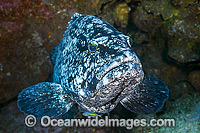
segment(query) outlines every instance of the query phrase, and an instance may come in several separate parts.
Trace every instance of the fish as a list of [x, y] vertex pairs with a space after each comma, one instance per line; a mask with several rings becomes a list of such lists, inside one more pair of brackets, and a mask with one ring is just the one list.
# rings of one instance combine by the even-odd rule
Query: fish
[[98, 116], [99, 117], [101, 118], [102, 116], [101, 115], [94, 112], [90, 112], [86, 111], [87, 112], [83, 112], [82, 114], [87, 117], [93, 117], [93, 118]]
[[26, 114], [31, 114], [38, 118], [40, 118], [45, 115], [54, 118], [67, 113], [74, 104], [78, 104], [80, 108], [89, 112], [94, 112], [98, 114], [103, 114], [108, 113], [111, 111], [120, 103], [127, 109], [135, 113], [147, 115], [159, 111], [164, 105], [169, 96], [169, 90], [166, 84], [162, 81], [149, 75], [144, 74], [141, 63], [138, 57], [131, 47], [133, 43], [132, 39], [128, 36], [119, 31], [109, 24], [100, 18], [90, 15], [86, 15], [75, 13], [72, 17], [60, 43], [51, 51], [50, 56], [51, 61], [54, 66], [53, 78], [53, 82], [42, 82], [26, 88], [19, 93], [17, 103], [19, 109]]

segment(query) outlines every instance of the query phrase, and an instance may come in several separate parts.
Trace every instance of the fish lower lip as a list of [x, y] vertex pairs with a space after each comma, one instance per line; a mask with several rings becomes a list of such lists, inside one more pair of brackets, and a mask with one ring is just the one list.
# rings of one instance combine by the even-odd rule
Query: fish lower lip
[[[97, 101], [99, 96], [98, 92], [99, 92], [101, 88], [98, 84], [102, 84], [99, 82], [103, 82], [101, 80], [110, 72], [118, 68], [121, 68], [119, 67], [125, 65], [123, 64], [131, 63], [140, 68], [141, 69], [142, 67], [139, 59], [136, 54], [132, 51], [128, 50], [126, 50], [118, 53], [111, 59], [104, 64], [96, 73], [96, 74], [88, 85], [88, 89], [86, 90], [90, 93], [86, 93], [87, 96], [83, 96], [84, 103], [88, 103], [88, 106], [95, 106], [102, 105], [106, 103], [115, 97], [109, 96], [111, 97], [108, 99], [101, 99], [101, 103], [97, 103], [96, 101]], [[122, 87], [118, 85], [118, 87], [116, 84], [116, 88], [117, 86], [119, 91], [120, 91]], [[115, 96], [120, 92], [114, 92], [113, 91], [114, 95]]]
[[105, 74], [103, 78], [97, 83], [96, 88], [96, 92], [94, 96], [89, 98], [90, 97], [82, 99], [84, 104], [89, 107], [96, 107], [105, 105], [110, 104], [115, 104], [117, 103], [127, 95], [142, 81], [144, 74], [140, 66], [137, 64], [133, 62], [127, 62], [129, 63], [125, 63], [115, 68], [114, 68]]
[[89, 83], [87, 82], [86, 81], [84, 86], [87, 86], [88, 87], [84, 89], [88, 91], [85, 92], [86, 96], [91, 98], [95, 96], [96, 92], [97, 91], [96, 86], [101, 79], [110, 71], [111, 71], [116, 68], [126, 63], [128, 63], [132, 62], [137, 64], [142, 68], [141, 62], [140, 61], [136, 54], [133, 51], [129, 50], [125, 50], [121, 51], [115, 54], [115, 56], [114, 56], [109, 60], [95, 72], [93, 73], [96, 73], [92, 79], [91, 79]]
[[[96, 99], [96, 100], [107, 101], [105, 100], [109, 101], [114, 98], [118, 97], [123, 92], [124, 94], [124, 90], [131, 90], [130, 88], [134, 87], [141, 82], [144, 76], [144, 72], [143, 71], [139, 65], [133, 62], [127, 62], [129, 63], [125, 63], [113, 69], [106, 73], [102, 79], [99, 82], [96, 87], [97, 91], [95, 95]], [[96, 97], [100, 97], [99, 99]]]
[[107, 62], [98, 70], [95, 78], [97, 82], [96, 83], [95, 85], [96, 89], [95, 87], [96, 92], [94, 94], [93, 92], [93, 97], [95, 96], [97, 91], [98, 91], [97, 85], [103, 78], [106, 74], [115, 69], [127, 63], [134, 63], [140, 67], [141, 69], [142, 67], [141, 63], [140, 61], [136, 54], [132, 51], [128, 50], [123, 50], [125, 51], [122, 51], [118, 53], [111, 59]]

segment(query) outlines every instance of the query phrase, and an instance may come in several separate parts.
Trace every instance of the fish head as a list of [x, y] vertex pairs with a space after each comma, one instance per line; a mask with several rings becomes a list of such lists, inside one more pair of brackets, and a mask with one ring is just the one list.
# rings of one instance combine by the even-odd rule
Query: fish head
[[68, 28], [64, 35], [63, 42], [68, 45], [63, 45], [64, 49], [62, 53], [64, 58], [63, 59], [64, 65], [68, 64], [67, 65], [66, 70], [68, 74], [65, 78], [65, 82], [67, 78], [68, 86], [70, 87], [69, 94], [78, 103], [82, 105], [93, 107], [98, 106], [102, 106], [109, 102], [117, 103], [132, 91], [142, 80], [144, 76], [141, 63], [137, 56], [131, 48], [132, 43], [132, 39], [117, 30], [109, 24], [101, 19], [97, 17], [88, 15], [76, 15], [72, 19]]

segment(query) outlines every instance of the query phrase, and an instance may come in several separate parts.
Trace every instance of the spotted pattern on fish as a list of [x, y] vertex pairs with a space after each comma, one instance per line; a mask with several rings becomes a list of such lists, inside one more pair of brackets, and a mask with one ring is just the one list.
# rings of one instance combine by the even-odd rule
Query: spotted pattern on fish
[[[57, 112], [64, 110], [61, 114], [68, 111], [75, 101], [82, 109], [98, 113], [107, 113], [114, 109], [120, 101], [125, 108], [133, 112], [146, 114], [155, 112], [159, 110], [167, 99], [169, 94], [169, 91], [165, 83], [150, 76], [144, 74], [141, 63], [135, 52], [131, 49], [132, 41], [130, 37], [125, 35], [117, 30], [106, 22], [96, 16], [84, 15], [77, 13], [75, 13], [72, 17], [60, 43], [51, 51], [51, 60], [54, 65], [53, 83], [49, 83], [45, 82], [34, 85], [26, 89], [32, 91], [22, 91], [18, 96], [18, 107], [27, 114], [31, 113], [36, 115], [40, 118], [42, 115], [39, 111], [43, 111], [43, 115], [47, 114], [53, 117], [60, 114], [53, 115], [46, 110], [57, 110]], [[41, 90], [43, 85], [44, 86], [49, 86], [50, 91], [45, 87], [44, 94], [42, 98], [38, 95], [38, 85]], [[58, 109], [51, 108], [51, 106], [45, 107], [39, 105], [43, 102], [54, 104], [54, 107], [58, 107]], [[34, 99], [31, 96], [30, 92], [39, 97], [40, 102], [34, 103]], [[55, 102], [54, 96], [50, 97], [50, 93], [56, 93], [52, 95], [59, 96], [62, 92], [62, 96], [57, 98], [58, 101], [65, 101], [63, 102]], [[92, 53], [88, 48], [93, 44], [97, 49]], [[150, 105], [154, 103], [160, 103], [155, 106], [149, 106], [148, 110], [142, 111], [147, 105]], [[158, 84], [153, 85], [155, 80]], [[143, 93], [145, 92], [156, 92], [154, 93]], [[139, 101], [140, 106], [136, 107]], [[56, 89], [60, 87], [63, 89]], [[31, 108], [35, 108], [32, 111]]]
[[[65, 33], [63, 39], [60, 44], [60, 47], [55, 66], [54, 71], [54, 82], [59, 83], [64, 87], [71, 88], [66, 90], [73, 99], [78, 103], [84, 106], [84, 104], [87, 106], [101, 106], [117, 96], [122, 90], [122, 86], [123, 80], [113, 81], [117, 80], [115, 76], [123, 76], [121, 71], [125, 71], [125, 69], [130, 69], [133, 71], [129, 73], [129, 76], [133, 78], [137, 77], [137, 83], [132, 83], [136, 85], [140, 83], [143, 78], [143, 72], [141, 68], [141, 63], [136, 55], [131, 49], [128, 43], [130, 40], [130, 38], [117, 30], [104, 21], [94, 16], [84, 15], [80, 15], [73, 17], [69, 24], [70, 24]], [[96, 44], [98, 48], [96, 52], [94, 53], [89, 52], [88, 48], [88, 44]], [[115, 69], [115, 72], [111, 72], [111, 70], [121, 65], [132, 61], [132, 65], [125, 65], [119, 69]], [[131, 66], [135, 66], [138, 65], [138, 67], [132, 68], [128, 68]], [[130, 88], [124, 90], [127, 94]], [[121, 95], [119, 101], [125, 96]], [[111, 75], [105, 76], [106, 73]]]

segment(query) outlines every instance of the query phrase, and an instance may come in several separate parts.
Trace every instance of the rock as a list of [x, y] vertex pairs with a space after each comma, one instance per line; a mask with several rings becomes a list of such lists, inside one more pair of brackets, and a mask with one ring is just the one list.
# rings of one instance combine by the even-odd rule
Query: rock
[[188, 1], [179, 0], [175, 2], [182, 3], [186, 3], [192, 6], [188, 6], [187, 8], [182, 7], [177, 8], [172, 4], [171, 4], [170, 0], [161, 0], [153, 1], [143, 0], [145, 1], [141, 1], [141, 5], [137, 7], [135, 11], [132, 14], [132, 19], [133, 21], [140, 31], [143, 31], [148, 33], [149, 37], [151, 37], [156, 33], [161, 34], [157, 31], [161, 30], [162, 32], [162, 36], [169, 40], [168, 43], [168, 56], [181, 63], [186, 63], [199, 60], [200, 58], [200, 46], [199, 48], [200, 42], [200, 30], [199, 25], [200, 27], [199, 14], [199, 5], [192, 0]]
[[193, 70], [195, 71], [191, 71], [188, 76], [188, 79], [195, 88], [198, 93], [200, 93], [200, 70]]
[[116, 1], [114, 1], [108, 0], [104, 6], [101, 6], [104, 8], [101, 10], [101, 14], [100, 12], [99, 17], [106, 21], [107, 22], [111, 25], [113, 26], [115, 22], [114, 16], [112, 15], [114, 15], [113, 10], [114, 9], [116, 5]]
[[104, 20], [110, 24], [114, 26], [114, 25], [119, 29], [117, 30], [124, 31], [125, 31], [126, 26], [127, 28], [129, 17], [129, 13], [131, 10], [131, 9], [127, 4], [126, 2], [109, 1], [108, 1], [102, 6], [103, 8], [101, 14], [99, 14], [99, 18], [100, 17]]
[[[134, 119], [145, 119], [148, 121], [150, 121], [152, 119], [158, 119], [156, 120], [163, 119], [169, 119], [173, 121], [172, 119], [174, 119], [174, 121], [169, 127], [169, 125], [162, 127], [156, 126], [152, 128], [152, 127], [147, 126], [142, 128], [142, 131], [139, 132], [154, 132], [158, 133], [167, 132], [190, 132], [195, 133], [199, 132], [200, 117], [200, 106], [199, 102], [200, 100], [200, 96], [199, 94], [191, 95], [185, 94], [175, 101], [168, 101], [166, 104], [166, 109], [165, 113], [159, 116], [154, 115], [148, 116], [150, 115], [143, 116], [145, 115], [139, 115]], [[137, 129], [134, 129], [134, 131], [138, 131], [138, 127]]]
[[5, 43], [4, 44], [1, 48], [6, 49], [2, 51], [2, 55], [4, 57], [0, 59], [0, 62], [2, 66], [2, 70], [0, 72], [0, 82], [1, 86], [0, 93], [0, 103], [2, 103], [11, 99], [16, 96], [23, 89], [29, 86], [37, 83], [41, 81], [45, 81], [48, 76], [52, 71], [53, 67], [50, 61], [49, 54], [46, 50], [44, 46], [42, 45], [41, 38], [39, 38], [35, 40], [33, 39], [26, 39], [19, 41], [12, 42], [8, 43], [9, 42]]
[[150, 40], [147, 34], [148, 33], [143, 33], [139, 31], [135, 34], [134, 33], [133, 40], [134, 44], [136, 45], [140, 45], [149, 43]]
[[[194, 8], [198, 5], [192, 5], [191, 7], [189, 6], [186, 8], [182, 7], [176, 8], [173, 9], [172, 17], [169, 19], [163, 22], [163, 25], [161, 30], [163, 35], [167, 38], [168, 42], [168, 56], [181, 63], [186, 63], [199, 60], [200, 58], [199, 53], [200, 55], [200, 46], [199, 48], [200, 43], [199, 38], [200, 40], [200, 27], [199, 29], [200, 24], [199, 17], [196, 11], [199, 10]], [[187, 1], [185, 1], [179, 0], [177, 1], [181, 3], [187, 3]], [[176, 2], [177, 2], [176, 0], [171, 3]], [[190, 1], [188, 1], [188, 2], [192, 2]]]
[[168, 56], [181, 63], [186, 63], [194, 61], [196, 61], [200, 60], [200, 49], [199, 45], [200, 47], [200, 42], [189, 42], [186, 40], [177, 40], [170, 38], [169, 42], [168, 43]]
[[171, 7], [170, 0], [161, 0], [151, 1], [145, 0], [143, 1], [142, 2], [142, 6], [145, 10], [146, 12], [155, 16], [157, 16], [161, 15], [163, 20], [167, 20], [171, 18], [173, 14], [174, 8], [172, 5]]
[[140, 30], [146, 32], [147, 32], [150, 37], [154, 35], [156, 31], [158, 31], [160, 27], [161, 27], [164, 20], [167, 20], [171, 18], [173, 14], [174, 8], [170, 5], [170, 1], [168, 0], [161, 0], [153, 1], [143, 0], [142, 2], [141, 0], [141, 5], [137, 7], [135, 11], [132, 14], [132, 20], [139, 29]]
[[170, 20], [164, 24], [163, 29], [163, 33], [168, 39], [168, 56], [174, 59], [179, 62], [184, 63], [190, 62], [192, 61], [196, 61], [200, 59], [200, 40], [199, 42], [200, 36], [200, 28], [199, 30], [200, 21], [198, 20], [198, 16], [194, 15], [190, 15], [186, 17], [178, 17], [178, 18], [174, 20]]
[[5, 41], [7, 39], [11, 39], [10, 37], [14, 38], [13, 39], [18, 37], [18, 35], [20, 35], [23, 30], [23, 29], [25, 26], [24, 22], [25, 16], [31, 15], [33, 11], [34, 13], [35, 6], [36, 6], [40, 3], [34, 0], [33, 1], [27, 0], [26, 0], [22, 2], [21, 0], [1, 0], [0, 5], [1, 8], [0, 13], [2, 18], [4, 18], [5, 19], [1, 19], [0, 22], [1, 28], [0, 39]]
[[178, 7], [188, 7], [188, 6], [196, 4], [198, 1], [196, 0], [172, 0], [171, 3], [172, 1], [173, 6]]
[[179, 81], [178, 83], [173, 86], [173, 90], [171, 94], [170, 92], [170, 100], [174, 101], [175, 100], [181, 97], [182, 95], [187, 94], [194, 94], [195, 92], [194, 88], [190, 85], [191, 84], [186, 81]]
[[128, 15], [131, 10], [131, 9], [124, 1], [123, 3], [117, 4], [114, 9], [114, 10], [113, 14], [114, 12], [114, 17], [116, 25], [123, 28], [127, 27], [128, 23]]
[[143, 6], [139, 6], [138, 8], [137, 6], [136, 12], [135, 10], [132, 14], [132, 21], [138, 28], [140, 30], [148, 33], [149, 36], [153, 36], [154, 34], [158, 29], [161, 26], [162, 20], [160, 16], [155, 16], [157, 15], [150, 14], [145, 10], [144, 10]]

